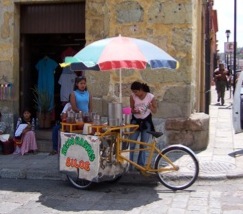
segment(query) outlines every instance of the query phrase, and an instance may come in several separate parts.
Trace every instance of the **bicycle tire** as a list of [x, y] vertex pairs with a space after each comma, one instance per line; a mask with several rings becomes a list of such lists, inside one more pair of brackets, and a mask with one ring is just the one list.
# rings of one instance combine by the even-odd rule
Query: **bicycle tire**
[[[178, 165], [178, 170], [174, 170], [158, 172], [157, 173], [158, 178], [161, 183], [168, 188], [172, 190], [182, 190], [187, 188], [191, 186], [196, 180], [198, 176], [199, 172], [199, 163], [193, 151], [190, 149], [182, 145], [173, 145], [168, 147], [161, 151], [161, 153], [171, 160], [177, 167]], [[171, 167], [171, 163], [170, 165], [166, 160], [165, 161], [161, 155], [158, 155], [156, 158], [155, 165], [155, 169], [159, 169], [161, 167], [166, 168]]]
[[90, 189], [92, 186], [93, 182], [91, 181], [90, 181], [83, 179], [78, 178], [78, 171], [76, 176], [67, 175], [67, 178], [70, 183], [76, 188], [84, 190]]

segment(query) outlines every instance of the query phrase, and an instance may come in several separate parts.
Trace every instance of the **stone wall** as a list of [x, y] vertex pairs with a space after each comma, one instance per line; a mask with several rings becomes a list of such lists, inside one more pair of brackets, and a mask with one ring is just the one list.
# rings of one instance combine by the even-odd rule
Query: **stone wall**
[[[180, 68], [175, 71], [166, 69], [138, 71], [122, 71], [122, 85], [123, 101], [124, 105], [129, 105], [130, 85], [133, 81], [138, 80], [145, 82], [150, 86], [151, 90], [155, 95], [158, 101], [159, 109], [156, 116], [165, 118], [176, 117], [189, 117], [194, 110], [195, 103], [194, 92], [195, 83], [192, 77], [192, 50], [193, 34], [192, 21], [193, 17], [192, 12], [194, 8], [190, 0], [176, 1], [148, 1], [144, 0], [138, 1], [100, 0], [86, 1], [86, 34], [87, 44], [95, 40], [119, 35], [140, 38], [153, 43], [166, 51], [180, 62]], [[119, 77], [118, 72], [110, 72], [110, 74], [105, 73], [99, 74], [91, 74], [89, 81], [93, 83], [101, 81], [92, 92], [96, 96], [101, 97], [108, 101], [111, 100], [117, 100], [119, 95]]]
[[[202, 26], [200, 26], [202, 14], [201, 7], [203, 0], [194, 1], [190, 0], [136, 0], [86, 0], [85, 19], [86, 33], [85, 33], [87, 44], [96, 40], [119, 35], [140, 38], [153, 43], [163, 49], [179, 61], [180, 67], [177, 71], [167, 69], [151, 70], [150, 69], [141, 71], [135, 70], [122, 70], [122, 86], [123, 102], [124, 106], [129, 105], [130, 86], [133, 81], [138, 80], [146, 83], [150, 86], [152, 93], [156, 96], [158, 103], [158, 113], [154, 116], [158, 121], [171, 120], [177, 122], [178, 118], [185, 120], [192, 117], [200, 104], [200, 100], [198, 96], [201, 92], [198, 87], [202, 81], [201, 79], [203, 71], [200, 66], [203, 56], [201, 54]], [[13, 83], [16, 89], [16, 93], [11, 101], [4, 102], [0, 102], [0, 110], [4, 108], [6, 112], [10, 112], [18, 114], [19, 98], [19, 94], [18, 89], [21, 70], [19, 66], [19, 35], [20, 30], [19, 21], [19, 5], [29, 3], [50, 3], [71, 2], [71, 0], [1, 0], [0, 5], [0, 76], [7, 75], [9, 80]], [[90, 91], [94, 95], [95, 102], [102, 103], [114, 100], [118, 100], [119, 94], [119, 71], [103, 72], [86, 72]], [[186, 129], [182, 129], [177, 138], [186, 139], [187, 133]], [[168, 134], [167, 141], [169, 142], [173, 140], [180, 142], [175, 138]], [[98, 105], [97, 111], [103, 111], [98, 107], [103, 105]], [[205, 135], [209, 135], [206, 128]], [[193, 133], [197, 130], [191, 130]]]

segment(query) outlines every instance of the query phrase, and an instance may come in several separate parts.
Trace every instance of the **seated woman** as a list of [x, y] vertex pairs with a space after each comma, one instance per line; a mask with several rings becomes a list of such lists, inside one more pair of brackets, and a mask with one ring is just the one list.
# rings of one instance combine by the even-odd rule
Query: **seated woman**
[[32, 121], [35, 119], [31, 117], [31, 111], [27, 108], [25, 108], [23, 112], [23, 113], [22, 117], [18, 119], [18, 123], [17, 123], [14, 141], [15, 143], [15, 150], [14, 154], [19, 154], [23, 155], [31, 152], [36, 153], [37, 151], [37, 146], [35, 134], [34, 130], [35, 130], [34, 124]]

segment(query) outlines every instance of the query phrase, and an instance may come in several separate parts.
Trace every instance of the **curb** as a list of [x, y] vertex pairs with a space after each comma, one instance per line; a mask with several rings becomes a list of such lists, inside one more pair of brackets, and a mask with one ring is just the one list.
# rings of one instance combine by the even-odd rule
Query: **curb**
[[[66, 175], [55, 170], [47, 171], [48, 170], [35, 169], [30, 170], [22, 169], [24, 170], [8, 169], [1, 169], [0, 172], [0, 179], [23, 179], [44, 180], [52, 180], [67, 181]], [[159, 179], [158, 179], [156, 174], [152, 174], [148, 176], [141, 175], [141, 173], [137, 171], [131, 171], [133, 172], [128, 172], [122, 176], [120, 180], [118, 181], [119, 183], [130, 184], [128, 183], [135, 184], [156, 184], [160, 183]], [[215, 181], [231, 179], [236, 179], [243, 178], [243, 171], [238, 171], [234, 172], [230, 172], [226, 174], [209, 175], [207, 174], [199, 174], [197, 181]]]

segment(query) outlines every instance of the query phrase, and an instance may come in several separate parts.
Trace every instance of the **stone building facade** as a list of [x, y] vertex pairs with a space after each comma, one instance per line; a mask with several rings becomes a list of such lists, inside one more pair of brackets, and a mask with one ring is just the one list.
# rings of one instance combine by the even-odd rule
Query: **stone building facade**
[[[97, 40], [118, 35], [140, 38], [155, 44], [163, 49], [180, 62], [179, 70], [160, 69], [156, 70], [128, 70], [122, 71], [122, 82], [123, 106], [129, 105], [130, 85], [133, 81], [138, 80], [147, 83], [158, 100], [158, 111], [154, 117], [157, 130], [165, 133], [160, 142], [164, 144], [183, 143], [196, 150], [205, 149], [208, 143], [209, 127], [209, 116], [204, 113], [204, 98], [205, 78], [204, 21], [204, 9], [206, 0], [138, 0], [79, 0], [1, 0], [0, 5], [0, 77], [3, 77], [12, 84], [12, 93], [10, 99], [1, 99], [0, 108], [2, 112], [11, 113], [15, 116], [19, 114], [26, 98], [32, 92], [22, 86], [33, 80], [28, 78], [28, 74], [22, 74], [28, 70], [28, 64], [23, 66], [21, 61], [23, 53], [35, 51], [30, 48], [21, 51], [23, 44], [23, 33], [21, 22], [23, 15], [20, 9], [27, 6], [43, 5], [53, 5], [79, 3], [84, 4], [84, 37], [85, 45]], [[95, 111], [106, 114], [106, 103], [119, 96], [119, 72], [107, 72], [101, 73], [90, 71], [86, 73], [89, 89], [92, 93]], [[48, 19], [51, 23], [53, 17], [52, 12], [48, 12]], [[66, 21], [60, 17], [60, 22]], [[36, 20], [30, 17], [29, 21]], [[25, 37], [26, 42], [30, 37]]]

